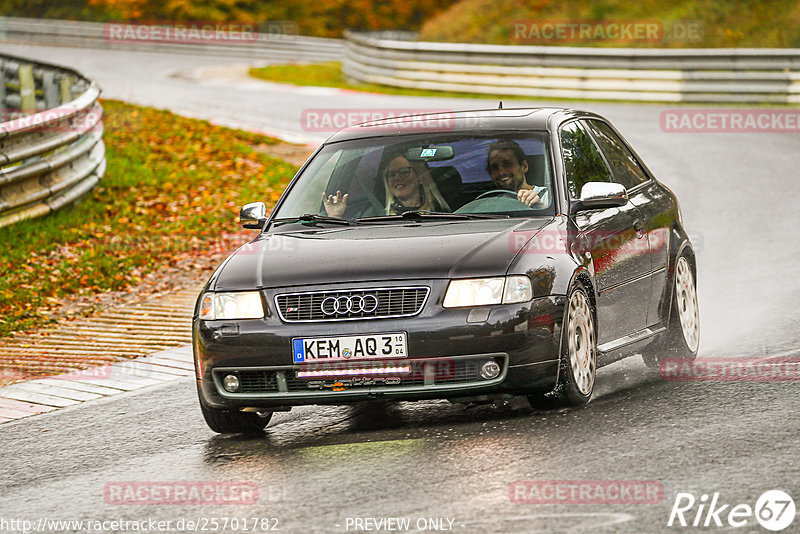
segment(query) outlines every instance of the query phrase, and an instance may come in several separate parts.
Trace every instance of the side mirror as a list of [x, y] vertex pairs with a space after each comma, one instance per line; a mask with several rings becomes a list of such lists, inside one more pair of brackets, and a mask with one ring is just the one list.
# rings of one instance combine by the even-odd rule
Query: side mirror
[[598, 182], [588, 182], [581, 188], [580, 200], [573, 205], [572, 213], [583, 210], [592, 209], [597, 209], [623, 206], [628, 202], [629, 198], [626, 190], [624, 186], [618, 183]]
[[262, 202], [255, 202], [244, 205], [241, 209], [239, 218], [242, 226], [249, 229], [263, 229], [267, 221], [266, 210], [266, 205]]

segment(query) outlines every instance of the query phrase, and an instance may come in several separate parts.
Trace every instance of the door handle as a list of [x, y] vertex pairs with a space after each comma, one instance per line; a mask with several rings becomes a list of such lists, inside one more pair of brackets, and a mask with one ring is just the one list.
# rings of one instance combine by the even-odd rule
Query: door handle
[[643, 223], [639, 220], [638, 220], [634, 222], [634, 229], [636, 233], [636, 237], [640, 239], [644, 237], [644, 228]]

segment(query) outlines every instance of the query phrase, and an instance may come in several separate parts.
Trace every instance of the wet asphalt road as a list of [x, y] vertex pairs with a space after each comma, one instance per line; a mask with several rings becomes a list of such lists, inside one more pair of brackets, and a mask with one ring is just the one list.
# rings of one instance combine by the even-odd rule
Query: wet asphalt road
[[[798, 396], [796, 383], [717, 384], [664, 382], [647, 376], [643, 366], [633, 361], [601, 370], [598, 397], [585, 409], [539, 412], [520, 406], [464, 408], [444, 402], [407, 403], [385, 406], [306, 408], [275, 416], [263, 437], [216, 436], [205, 427], [197, 407], [191, 380], [87, 404], [0, 427], [2, 463], [0, 508], [3, 517], [73, 520], [153, 519], [174, 521], [218, 517], [276, 517], [282, 532], [355, 532], [346, 521], [365, 517], [454, 518], [452, 532], [650, 532], [681, 531], [666, 527], [675, 492], [720, 493], [725, 503], [753, 503], [766, 489], [781, 488], [796, 496], [800, 486], [797, 481]], [[105, 485], [133, 481], [231, 481], [257, 484], [259, 502], [246, 506], [108, 505], [103, 497]], [[650, 480], [663, 485], [664, 498], [659, 504], [514, 504], [509, 497], [509, 483], [520, 480]]]
[[[204, 426], [191, 381], [175, 382], [0, 426], [0, 518], [113, 520], [150, 518], [168, 520], [243, 517], [277, 518], [279, 532], [356, 532], [354, 518], [409, 518], [414, 532], [419, 518], [443, 518], [454, 532], [680, 532], [666, 526], [676, 492], [719, 493], [721, 503], [753, 505], [764, 490], [781, 489], [799, 499], [797, 447], [800, 382], [727, 383], [662, 381], [648, 373], [637, 357], [600, 370], [595, 400], [583, 409], [534, 411], [521, 402], [505, 407], [461, 407], [443, 401], [382, 406], [303, 408], [275, 416], [262, 438], [218, 437]], [[665, 105], [574, 104], [607, 115], [634, 146], [654, 173], [677, 193], [698, 254], [698, 288], [701, 317], [701, 358], [770, 356], [796, 353], [800, 347], [798, 257], [800, 134], [698, 134], [661, 132], [658, 119]], [[228, 59], [35, 47], [4, 47], [0, 50], [74, 65], [99, 81], [106, 97], [171, 108], [189, 115], [220, 118], [311, 142], [326, 135], [304, 131], [298, 117], [306, 107], [494, 107], [495, 102], [412, 98], [297, 89], [217, 79], [191, 80], [196, 68], [231, 63]], [[104, 501], [104, 486], [123, 481], [239, 481], [258, 485], [258, 503], [243, 506], [111, 505]], [[518, 480], [650, 480], [662, 484], [664, 496], [659, 504], [514, 504], [509, 497], [509, 484]], [[736, 532], [765, 532], [753, 521]], [[783, 532], [800, 532], [799, 518]]]

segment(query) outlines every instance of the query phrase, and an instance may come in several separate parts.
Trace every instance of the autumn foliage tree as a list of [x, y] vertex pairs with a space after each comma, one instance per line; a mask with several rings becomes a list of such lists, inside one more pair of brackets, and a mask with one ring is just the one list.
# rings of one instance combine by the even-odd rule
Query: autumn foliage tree
[[58, 4], [48, 0], [5, 0], [0, 7], [0, 15], [104, 21], [234, 21], [261, 22], [281, 20], [296, 22], [300, 34], [333, 37], [340, 37], [344, 29], [373, 30], [418, 30], [426, 19], [448, 8], [456, 0], [329, 0], [322, 2], [318, 0], [274, 0], [265, 2], [254, 0], [61, 0]]

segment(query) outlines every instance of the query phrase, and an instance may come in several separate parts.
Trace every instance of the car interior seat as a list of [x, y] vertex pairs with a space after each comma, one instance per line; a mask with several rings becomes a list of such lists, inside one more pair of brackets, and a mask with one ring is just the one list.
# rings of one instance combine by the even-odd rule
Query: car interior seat
[[439, 167], [430, 167], [431, 176], [440, 193], [447, 202], [453, 211], [461, 207], [465, 202], [462, 191], [462, 179], [458, 170], [453, 166], [443, 166]]
[[528, 170], [526, 174], [526, 180], [528, 184], [535, 186], [545, 186], [546, 182], [545, 177], [545, 157], [543, 153], [538, 155], [530, 155], [526, 156], [528, 164]]

